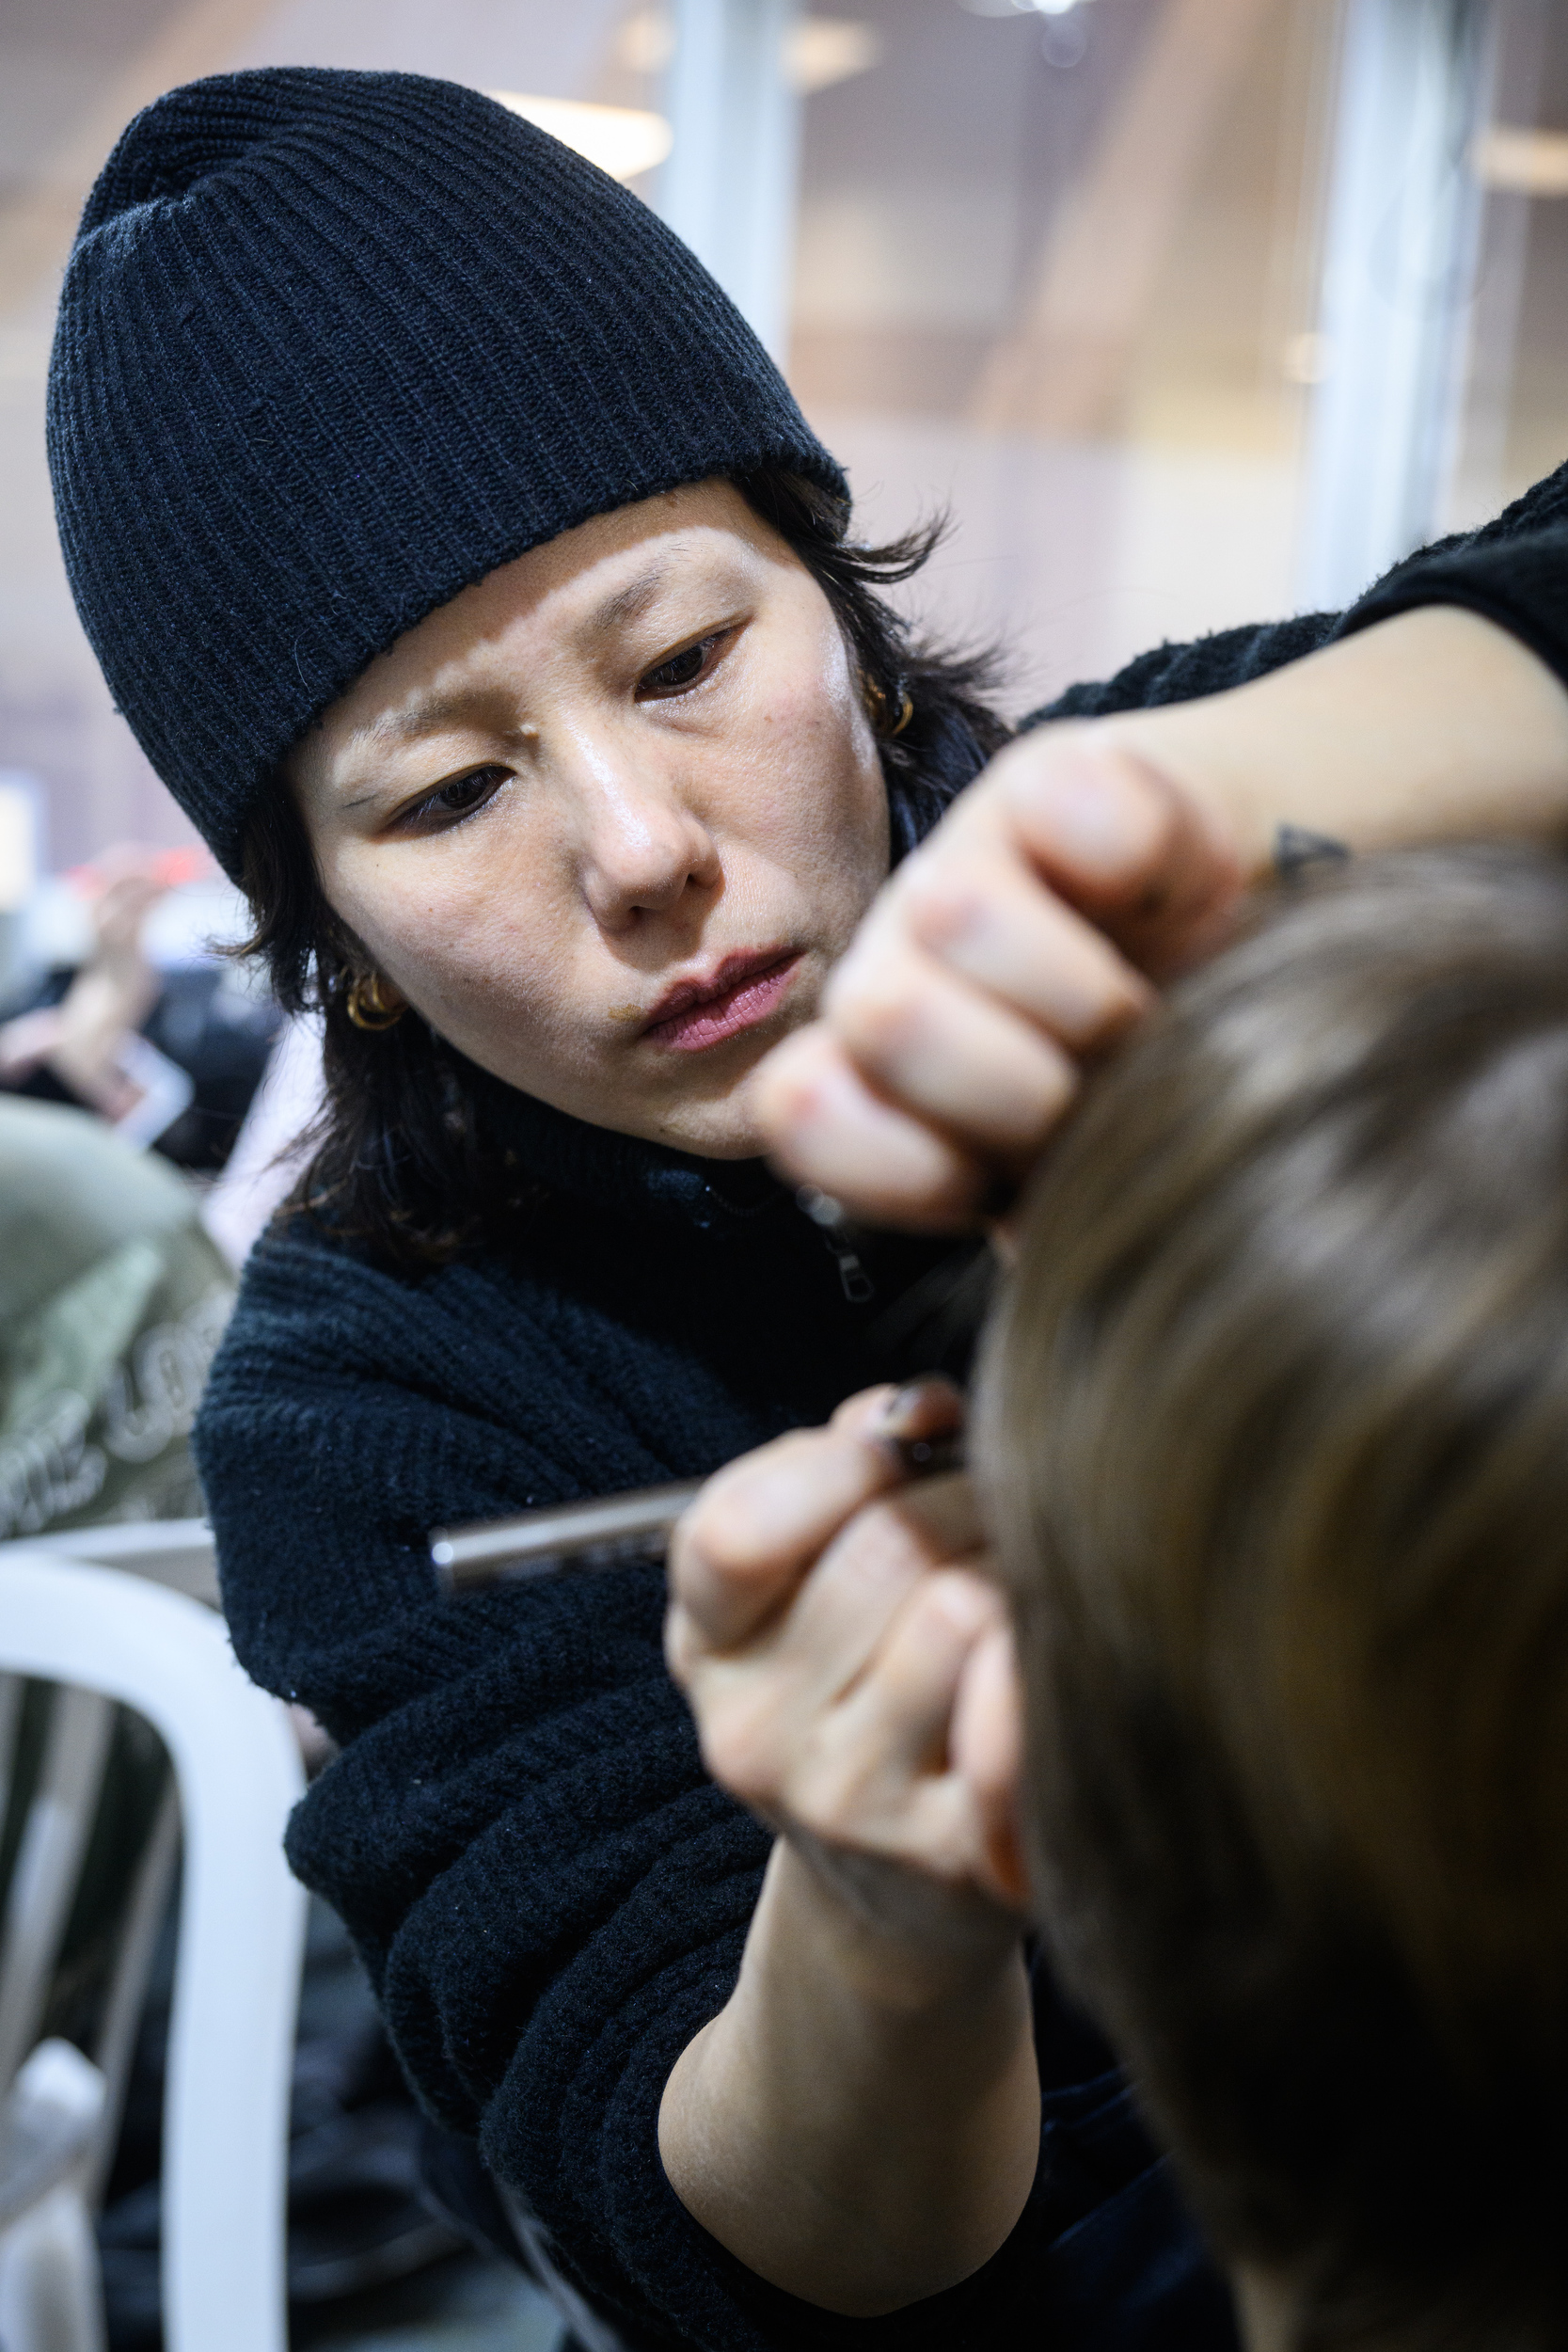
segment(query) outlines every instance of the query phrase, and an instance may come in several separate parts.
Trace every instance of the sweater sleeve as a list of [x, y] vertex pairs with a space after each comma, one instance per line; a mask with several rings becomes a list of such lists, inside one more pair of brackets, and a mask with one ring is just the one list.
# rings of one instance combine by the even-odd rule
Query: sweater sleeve
[[1404, 612], [1433, 603], [1456, 604], [1497, 624], [1521, 640], [1568, 686], [1568, 467], [1565, 463], [1481, 529], [1437, 542], [1398, 564], [1342, 613], [1316, 613], [1227, 630], [1186, 644], [1164, 645], [1135, 659], [1108, 680], [1075, 685], [1022, 723], [1024, 728], [1058, 719], [1093, 718], [1191, 700], [1245, 684], [1328, 644]]
[[[235, 1651], [256, 1680], [311, 1708], [343, 1745], [298, 1806], [288, 1838], [292, 1866], [347, 1922], [371, 1976], [402, 2062], [428, 2110], [479, 2142], [489, 2165], [537, 2211], [566, 2274], [640, 2343], [770, 2343], [710, 2277], [709, 2242], [669, 2189], [657, 2156], [657, 2116], [663, 2082], [681, 2047], [729, 1994], [767, 1854], [765, 1833], [704, 1776], [689, 1716], [662, 1666], [662, 1576], [638, 1566], [442, 1599], [424, 1551], [429, 1528], [443, 1519], [487, 1516], [579, 1491], [562, 1465], [563, 1398], [603, 1409], [566, 1361], [532, 1362], [526, 1330], [486, 1349], [449, 1273], [436, 1296], [345, 1257], [282, 1238], [254, 1257], [204, 1404], [197, 1438]], [[540, 1447], [505, 1379], [548, 1380], [557, 1454]]]
[[1348, 634], [1427, 603], [1449, 603], [1469, 610], [1517, 636], [1568, 687], [1568, 464], [1562, 465], [1481, 529], [1439, 543], [1395, 566], [1345, 613], [1338, 633]]

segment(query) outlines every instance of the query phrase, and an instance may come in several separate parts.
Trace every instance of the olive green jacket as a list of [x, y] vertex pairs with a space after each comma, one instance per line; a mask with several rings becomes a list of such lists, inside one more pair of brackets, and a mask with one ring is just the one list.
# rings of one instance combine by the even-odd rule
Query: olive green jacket
[[233, 1300], [231, 1271], [199, 1222], [198, 1196], [168, 1164], [130, 1147], [85, 1111], [0, 1094], [0, 1540], [99, 1521], [185, 1517], [202, 1507], [187, 1439], [206, 1373]]

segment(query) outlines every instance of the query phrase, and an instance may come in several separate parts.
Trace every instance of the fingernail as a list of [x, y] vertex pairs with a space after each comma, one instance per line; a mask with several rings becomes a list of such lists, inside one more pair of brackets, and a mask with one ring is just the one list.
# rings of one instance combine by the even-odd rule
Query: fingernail
[[874, 1425], [873, 1434], [879, 1438], [897, 1442], [906, 1438], [918, 1418], [927, 1394], [925, 1381], [916, 1380], [900, 1387], [883, 1406]]
[[931, 1406], [936, 1396], [949, 1402], [949, 1384], [934, 1375], [907, 1383], [894, 1394], [871, 1426], [871, 1437], [895, 1454], [901, 1468], [907, 1476], [922, 1477], [964, 1466], [964, 1437], [961, 1427], [929, 1428]]

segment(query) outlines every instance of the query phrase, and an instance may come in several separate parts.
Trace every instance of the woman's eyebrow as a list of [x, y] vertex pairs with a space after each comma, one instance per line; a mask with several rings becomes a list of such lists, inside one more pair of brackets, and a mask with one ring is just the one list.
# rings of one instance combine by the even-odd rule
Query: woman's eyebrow
[[397, 710], [379, 712], [374, 719], [355, 730], [350, 739], [352, 746], [409, 742], [453, 723], [473, 718], [477, 697], [472, 691], [448, 691], [411, 695]]
[[[474, 723], [483, 695], [471, 690], [436, 690], [412, 696], [395, 711], [383, 711], [352, 732], [345, 749], [351, 760], [412, 742], [451, 726]], [[346, 813], [378, 798], [382, 787], [381, 781], [340, 804]]]
[[641, 615], [656, 599], [667, 578], [670, 566], [667, 559], [653, 564], [626, 586], [608, 596], [594, 610], [588, 624], [589, 633], [606, 633]]
[[[485, 690], [469, 688], [416, 693], [395, 711], [383, 711], [352, 735], [350, 749], [373, 749], [408, 743], [451, 725], [473, 721], [476, 702], [483, 699]], [[605, 634], [641, 616], [656, 600], [667, 580], [672, 564], [661, 558], [594, 607], [586, 623], [587, 634]]]

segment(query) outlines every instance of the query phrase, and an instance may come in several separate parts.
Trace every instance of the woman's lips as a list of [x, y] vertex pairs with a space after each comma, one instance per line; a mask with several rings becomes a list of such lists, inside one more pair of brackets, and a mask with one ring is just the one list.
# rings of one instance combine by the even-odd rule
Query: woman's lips
[[759, 1024], [772, 1013], [788, 989], [800, 958], [800, 950], [775, 952], [769, 957], [752, 956], [729, 958], [699, 995], [695, 990], [675, 992], [674, 1009], [655, 1019], [644, 1032], [646, 1038], [658, 1045], [681, 1052], [704, 1051]]

